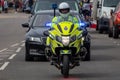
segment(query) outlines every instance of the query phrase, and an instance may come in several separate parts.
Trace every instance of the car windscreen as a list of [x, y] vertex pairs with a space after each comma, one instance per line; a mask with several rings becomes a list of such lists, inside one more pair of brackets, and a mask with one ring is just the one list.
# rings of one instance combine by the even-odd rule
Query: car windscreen
[[42, 14], [44, 15], [39, 15], [35, 16], [35, 18], [33, 22], [33, 25], [31, 26], [36, 27], [45, 27], [46, 23], [51, 22], [53, 17], [55, 16], [51, 15], [46, 15]]
[[64, 1], [68, 3], [70, 5], [70, 9], [73, 10], [79, 11], [78, 10], [77, 2], [74, 0], [73, 1], [67, 0], [48, 0], [40, 1], [42, 0], [38, 1], [37, 1], [35, 6], [35, 10], [34, 8], [35, 12], [43, 10], [52, 10], [52, 4], [57, 4], [58, 5], [62, 2]]
[[120, 1], [120, 0], [104, 0], [103, 5], [103, 6], [108, 7], [116, 7], [117, 5]]

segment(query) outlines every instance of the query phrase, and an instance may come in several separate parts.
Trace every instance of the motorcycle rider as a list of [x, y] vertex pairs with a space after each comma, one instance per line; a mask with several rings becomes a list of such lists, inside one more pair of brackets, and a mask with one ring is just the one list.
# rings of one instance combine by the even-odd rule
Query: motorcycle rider
[[74, 16], [70, 14], [70, 7], [68, 3], [67, 2], [63, 2], [59, 4], [58, 8], [60, 16], [57, 16], [52, 19], [52, 27], [55, 26], [53, 25], [63, 21], [69, 21], [73, 23], [74, 23], [74, 24], [79, 26], [79, 24], [77, 23], [79, 23], [78, 19]]

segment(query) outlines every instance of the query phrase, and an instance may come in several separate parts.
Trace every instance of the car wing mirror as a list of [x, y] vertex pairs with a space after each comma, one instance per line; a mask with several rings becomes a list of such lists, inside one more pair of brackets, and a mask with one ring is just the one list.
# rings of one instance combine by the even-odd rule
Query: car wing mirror
[[42, 33], [46, 36], [49, 36], [49, 31], [47, 30]]
[[27, 28], [29, 27], [29, 24], [28, 23], [24, 23], [23, 22], [22, 27]]

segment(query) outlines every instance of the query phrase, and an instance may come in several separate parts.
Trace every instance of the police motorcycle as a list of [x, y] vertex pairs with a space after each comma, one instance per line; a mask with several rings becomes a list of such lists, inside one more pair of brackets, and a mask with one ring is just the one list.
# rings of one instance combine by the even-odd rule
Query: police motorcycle
[[[50, 60], [51, 64], [52, 65], [53, 65], [61, 71], [61, 73], [65, 79], [66, 78], [69, 77], [69, 71], [75, 67], [80, 65], [79, 63], [81, 59], [85, 60], [89, 60], [90, 58], [90, 54], [86, 55], [87, 54], [87, 50], [85, 46], [87, 46], [87, 44], [83, 42], [86, 40], [85, 38], [87, 34], [87, 32], [82, 30], [78, 27], [79, 25], [73, 24], [72, 22], [66, 21], [62, 21], [64, 22], [59, 22], [58, 24], [54, 24], [53, 28], [49, 30], [45, 31], [44, 30], [44, 35], [48, 36], [47, 37], [46, 42], [46, 46], [45, 53], [46, 57]], [[80, 25], [81, 26], [85, 28], [85, 23], [80, 23]], [[51, 23], [47, 23], [46, 26], [51, 26]]]
[[78, 25], [74, 25], [72, 22], [64, 21], [65, 22], [61, 22], [55, 25], [54, 24], [54, 28], [48, 31], [47, 31], [43, 33], [47, 36], [46, 45], [48, 45], [45, 52], [46, 56], [50, 59], [51, 62], [52, 60], [52, 65], [56, 66], [60, 71], [61, 69], [61, 73], [62, 73], [64, 77], [68, 77], [69, 75], [69, 70], [75, 67], [75, 66], [79, 66], [79, 62], [81, 57], [81, 52], [83, 56], [84, 52], [84, 49], [82, 49], [84, 40], [83, 37], [84, 36], [87, 34], [82, 30], [78, 29]]

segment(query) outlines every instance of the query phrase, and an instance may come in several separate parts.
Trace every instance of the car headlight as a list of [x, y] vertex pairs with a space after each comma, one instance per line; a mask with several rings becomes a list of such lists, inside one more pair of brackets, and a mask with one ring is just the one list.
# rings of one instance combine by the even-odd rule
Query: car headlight
[[68, 36], [62, 36], [62, 42], [64, 46], [65, 46], [69, 45], [70, 41], [70, 37]]
[[30, 37], [29, 39], [30, 41], [41, 42], [41, 39], [37, 37]]

